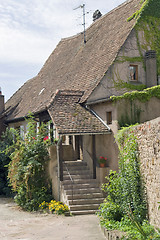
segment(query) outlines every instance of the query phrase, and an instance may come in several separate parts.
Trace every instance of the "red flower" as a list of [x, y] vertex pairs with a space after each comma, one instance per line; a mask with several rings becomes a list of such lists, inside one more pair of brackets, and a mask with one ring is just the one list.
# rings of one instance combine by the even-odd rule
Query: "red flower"
[[34, 140], [37, 138], [33, 137]]
[[48, 136], [47, 136], [43, 138], [44, 141], [48, 140]]

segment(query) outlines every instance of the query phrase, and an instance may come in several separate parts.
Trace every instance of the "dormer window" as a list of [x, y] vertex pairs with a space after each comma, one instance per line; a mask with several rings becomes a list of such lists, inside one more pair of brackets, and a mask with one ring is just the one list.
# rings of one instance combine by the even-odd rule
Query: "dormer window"
[[130, 81], [138, 81], [138, 65], [134, 65], [130, 64], [129, 68], [130, 72]]

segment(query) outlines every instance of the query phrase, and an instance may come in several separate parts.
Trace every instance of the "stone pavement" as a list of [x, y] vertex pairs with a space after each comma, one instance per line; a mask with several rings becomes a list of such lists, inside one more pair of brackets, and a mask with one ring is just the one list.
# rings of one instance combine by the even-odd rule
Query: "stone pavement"
[[0, 239], [3, 240], [105, 240], [105, 238], [101, 231], [99, 224], [99, 218], [95, 215], [73, 216], [66, 217], [64, 216], [59, 216], [48, 214], [30, 213], [21, 211], [11, 199], [0, 198]]

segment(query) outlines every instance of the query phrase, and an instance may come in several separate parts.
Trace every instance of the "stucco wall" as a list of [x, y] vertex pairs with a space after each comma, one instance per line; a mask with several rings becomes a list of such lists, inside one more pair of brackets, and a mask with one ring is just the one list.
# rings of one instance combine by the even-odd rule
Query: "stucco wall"
[[151, 224], [156, 225], [154, 226], [160, 227], [160, 210], [158, 210], [159, 205], [158, 202], [160, 202], [160, 117], [156, 119], [145, 123], [136, 127], [135, 128], [135, 135], [136, 133], [138, 143], [140, 160], [141, 164], [141, 171], [144, 177], [144, 179], [146, 183], [148, 202], [149, 212], [149, 216]]
[[[131, 83], [136, 84], [146, 84], [146, 75], [142, 61], [142, 60], [136, 62], [135, 59], [136, 57], [140, 57], [135, 30], [133, 29], [128, 37], [126, 41], [120, 50], [115, 61], [114, 62], [109, 68], [104, 76], [101, 81], [89, 97], [87, 101], [88, 103], [102, 99], [107, 98], [108, 98], [113, 95], [120, 95], [124, 93], [124, 89], [120, 88], [115, 88], [115, 82], [120, 83], [123, 81], [126, 82], [130, 82], [129, 74], [129, 68], [130, 64], [138, 65], [138, 81], [131, 82]], [[140, 39], [142, 38], [140, 35]]]
[[[114, 136], [112, 132], [111, 134], [101, 135], [96, 135], [95, 139], [95, 143], [96, 149], [95, 149], [97, 164], [97, 168], [96, 170], [97, 174], [97, 178], [100, 183], [105, 182], [105, 178], [108, 174], [110, 170], [114, 170], [118, 171], [118, 148], [116, 143], [115, 142]], [[92, 136], [84, 136], [83, 139], [83, 158], [88, 164], [92, 172], [93, 167], [92, 154]], [[107, 158], [107, 167], [103, 169], [100, 169], [99, 167], [98, 160], [100, 156], [103, 156]]]
[[134, 114], [135, 109], [140, 110], [140, 123], [154, 119], [160, 116], [160, 99], [156, 98], [157, 97], [152, 97], [150, 100], [144, 103], [141, 102], [137, 100], [132, 101], [132, 105], [130, 101], [130, 100], [123, 99], [119, 101], [116, 103], [117, 115], [117, 119], [120, 121], [122, 117], [126, 117], [127, 114], [129, 118], [131, 118], [135, 117]]
[[131, 100], [123, 99], [118, 101], [114, 103], [115, 102], [108, 101], [101, 103], [92, 105], [92, 109], [107, 123], [106, 114], [106, 112], [112, 111], [112, 124], [109, 125], [114, 134], [117, 134], [118, 128], [119, 128], [118, 121], [121, 121], [121, 117], [126, 118], [127, 115], [130, 119], [134, 117], [134, 109], [136, 109], [140, 110], [140, 123], [146, 122], [156, 118], [160, 116], [160, 99], [156, 98], [157, 97], [153, 97], [148, 101], [144, 103], [143, 103], [137, 100], [132, 101], [132, 105], [130, 101]]
[[58, 197], [59, 195], [58, 190], [59, 192], [58, 186], [58, 182], [57, 165], [57, 151], [56, 146], [53, 145], [49, 147], [49, 150], [50, 160], [48, 164], [48, 167], [47, 172], [52, 185], [52, 195], [53, 195], [55, 200], [59, 200]]
[[92, 105], [92, 109], [101, 117], [106, 124], [107, 124], [107, 114], [105, 113], [110, 112], [112, 112], [112, 124], [109, 125], [109, 126], [112, 130], [115, 135], [117, 132], [118, 127], [117, 123], [118, 125], [117, 118], [118, 120], [117, 111], [117, 107], [115, 103], [114, 105], [111, 101], [107, 101], [102, 103]]

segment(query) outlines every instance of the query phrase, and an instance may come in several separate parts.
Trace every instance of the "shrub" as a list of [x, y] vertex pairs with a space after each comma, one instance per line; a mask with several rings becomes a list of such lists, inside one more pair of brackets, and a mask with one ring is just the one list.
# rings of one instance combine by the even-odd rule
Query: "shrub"
[[7, 165], [8, 165], [10, 161], [9, 154], [5, 154], [5, 149], [13, 144], [13, 137], [9, 130], [7, 129], [5, 133], [2, 136], [2, 138], [0, 142], [0, 195], [8, 196], [12, 196], [12, 193], [10, 185], [9, 187], [8, 174], [8, 170]]
[[108, 183], [104, 184], [101, 188], [107, 193], [107, 197], [104, 202], [100, 206], [99, 213], [101, 224], [107, 228], [112, 229], [120, 229], [124, 231], [125, 228], [133, 225], [133, 219], [130, 219], [130, 213], [133, 215], [134, 221], [141, 225], [147, 218], [147, 209], [146, 192], [144, 183], [142, 177], [140, 173], [140, 167], [138, 155], [138, 147], [137, 142], [131, 127], [129, 127], [120, 131], [117, 138], [119, 150], [119, 174], [114, 171], [110, 171], [109, 177], [107, 177]]
[[39, 205], [42, 201], [51, 199], [51, 184], [47, 178], [45, 170], [47, 161], [49, 160], [49, 154], [47, 148], [49, 144], [49, 140], [46, 136], [47, 130], [47, 126], [43, 124], [39, 127], [38, 134], [35, 127], [36, 123], [31, 116], [28, 121], [28, 131], [26, 135], [24, 140], [20, 137], [18, 132], [12, 129], [11, 130], [15, 137], [15, 140], [13, 144], [8, 150], [10, 153], [11, 162], [9, 164], [8, 171], [9, 169], [8, 175], [12, 188], [16, 195], [15, 198], [16, 203], [24, 209], [29, 211], [38, 210]]

